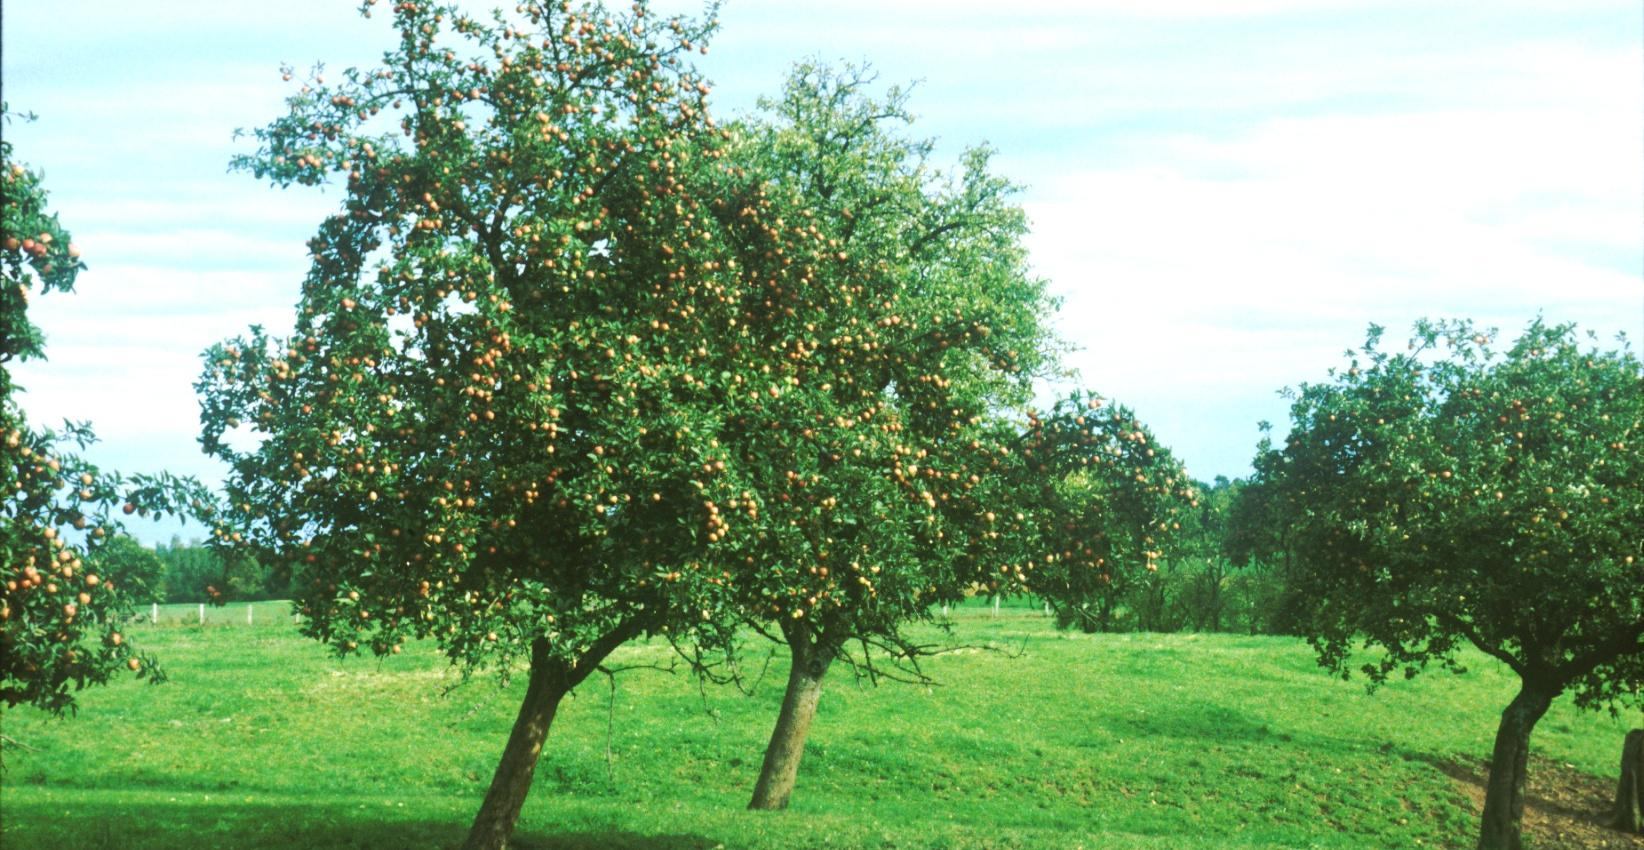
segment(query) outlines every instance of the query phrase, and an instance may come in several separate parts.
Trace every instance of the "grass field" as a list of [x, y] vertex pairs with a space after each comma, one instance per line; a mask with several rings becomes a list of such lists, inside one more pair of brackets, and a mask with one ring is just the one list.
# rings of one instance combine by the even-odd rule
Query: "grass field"
[[[960, 608], [956, 640], [1010, 651], [960, 650], [929, 661], [939, 687], [859, 685], [843, 668], [831, 674], [790, 811], [772, 814], [743, 811], [786, 676], [779, 656], [750, 696], [653, 670], [619, 675], [613, 701], [605, 680], [596, 676], [567, 704], [553, 730], [517, 835], [518, 847], [665, 850], [836, 848], [967, 850], [978, 848], [1470, 848], [1475, 825], [1466, 799], [1441, 768], [1455, 759], [1482, 759], [1514, 684], [1490, 661], [1463, 677], [1435, 674], [1372, 694], [1324, 675], [1299, 640], [1239, 636], [1063, 634], [1032, 608]], [[241, 604], [220, 625], [184, 625], [193, 608], [130, 631], [163, 659], [172, 681], [155, 688], [129, 681], [82, 694], [80, 716], [59, 722], [22, 708], [5, 713], [4, 734], [33, 749], [8, 748], [0, 806], [4, 848], [441, 848], [460, 842], [505, 740], [524, 682], [501, 691], [486, 677], [440, 695], [459, 679], [428, 646], [388, 660], [338, 660], [296, 634], [282, 604], [262, 603], [248, 627]], [[1559, 702], [1536, 731], [1535, 752], [1595, 777], [1612, 775], [1625, 723]], [[665, 647], [639, 645], [622, 650], [613, 664], [666, 660]]]

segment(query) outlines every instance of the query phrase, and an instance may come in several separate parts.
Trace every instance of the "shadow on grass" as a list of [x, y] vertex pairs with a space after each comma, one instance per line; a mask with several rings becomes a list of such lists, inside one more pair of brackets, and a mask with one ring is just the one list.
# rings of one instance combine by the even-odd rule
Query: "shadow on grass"
[[686, 835], [645, 835], [636, 833], [613, 831], [606, 832], [571, 833], [548, 836], [526, 832], [519, 833], [510, 843], [511, 850], [708, 850], [717, 847], [724, 847], [723, 843], [698, 836]]
[[[0, 808], [0, 846], [8, 850], [59, 850], [64, 847], [90, 850], [282, 850], [305, 847], [314, 850], [447, 850], [461, 846], [472, 812], [452, 800], [450, 812], [427, 812], [428, 808], [444, 808], [443, 801], [419, 808], [388, 806], [380, 801], [324, 803], [175, 800], [159, 794], [83, 795], [71, 792], [21, 799], [11, 793]], [[517, 831], [510, 846], [519, 850], [710, 850], [723, 842], [695, 835], [576, 830], [559, 833], [526, 827]]]
[[1107, 724], [1110, 729], [1121, 730], [1130, 737], [1154, 737], [1211, 743], [1291, 742], [1297, 738], [1323, 740], [1320, 736], [1297, 732], [1282, 725], [1251, 720], [1245, 713], [1214, 701], [1190, 699], [1150, 706], [1146, 713], [1115, 717]]
[[[1587, 774], [1571, 766], [1532, 754], [1528, 767], [1525, 800], [1524, 829], [1535, 847], [1545, 850], [1586, 850], [1590, 848], [1608, 848], [1612, 850], [1644, 850], [1644, 837], [1622, 833], [1612, 829], [1614, 779]], [[1417, 753], [1409, 758], [1426, 763], [1448, 776], [1469, 802], [1474, 818], [1482, 811], [1490, 765], [1482, 758], [1458, 755], [1445, 757]]]

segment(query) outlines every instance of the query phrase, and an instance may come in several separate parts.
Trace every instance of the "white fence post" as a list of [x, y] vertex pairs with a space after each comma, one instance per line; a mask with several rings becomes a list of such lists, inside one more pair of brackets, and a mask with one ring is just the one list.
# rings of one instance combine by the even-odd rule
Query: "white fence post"
[[247, 608], [247, 625], [250, 626], [253, 624], [253, 607], [252, 603], [248, 603]]
[[151, 624], [157, 624], [158, 618], [158, 603], [151, 603]]
[[199, 606], [199, 622], [202, 626], [205, 621], [205, 606], [202, 602]]
[[998, 616], [1000, 607], [1000, 598], [997, 594], [992, 597], [992, 615], [995, 619]]

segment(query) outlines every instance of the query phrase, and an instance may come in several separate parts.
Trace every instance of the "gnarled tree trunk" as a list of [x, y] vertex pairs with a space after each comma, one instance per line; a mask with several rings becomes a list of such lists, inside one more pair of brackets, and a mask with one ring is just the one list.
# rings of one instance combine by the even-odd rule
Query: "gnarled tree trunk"
[[464, 844], [464, 850], [505, 850], [519, 817], [533, 780], [536, 765], [558, 707], [564, 696], [584, 680], [616, 648], [638, 634], [640, 630], [634, 623], [623, 623], [602, 637], [578, 658], [569, 660], [551, 655], [547, 639], [539, 637], [533, 641], [529, 683], [512, 731], [487, 793]]
[[1555, 693], [1525, 684], [1503, 713], [1494, 747], [1488, 780], [1478, 850], [1523, 850], [1521, 833], [1530, 735], [1535, 725], [1548, 709]]
[[787, 807], [794, 786], [806, 739], [819, 702], [823, 677], [838, 651], [838, 646], [804, 627], [783, 625], [790, 649], [792, 664], [780, 713], [767, 748], [753, 795], [748, 807], [752, 810], [779, 810]]
[[533, 779], [536, 764], [559, 704], [569, 689], [565, 682], [565, 666], [547, 657], [546, 639], [534, 640], [528, 688], [492, 782], [468, 836], [466, 850], [503, 850], [516, 824]]
[[1619, 831], [1644, 834], [1644, 729], [1629, 731], [1625, 737], [1615, 804], [1615, 814], [1612, 826]]

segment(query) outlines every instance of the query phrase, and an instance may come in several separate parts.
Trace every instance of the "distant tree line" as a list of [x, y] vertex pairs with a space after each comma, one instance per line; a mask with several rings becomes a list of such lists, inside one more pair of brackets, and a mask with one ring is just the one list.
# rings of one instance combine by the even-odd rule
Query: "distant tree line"
[[121, 536], [110, 542], [97, 556], [99, 565], [119, 570], [119, 574], [141, 577], [141, 590], [136, 592], [140, 603], [225, 603], [290, 598], [289, 582], [278, 578], [273, 570], [249, 560], [231, 561], [223, 552], [197, 541], [183, 541], [178, 535], [150, 549], [131, 537]]

